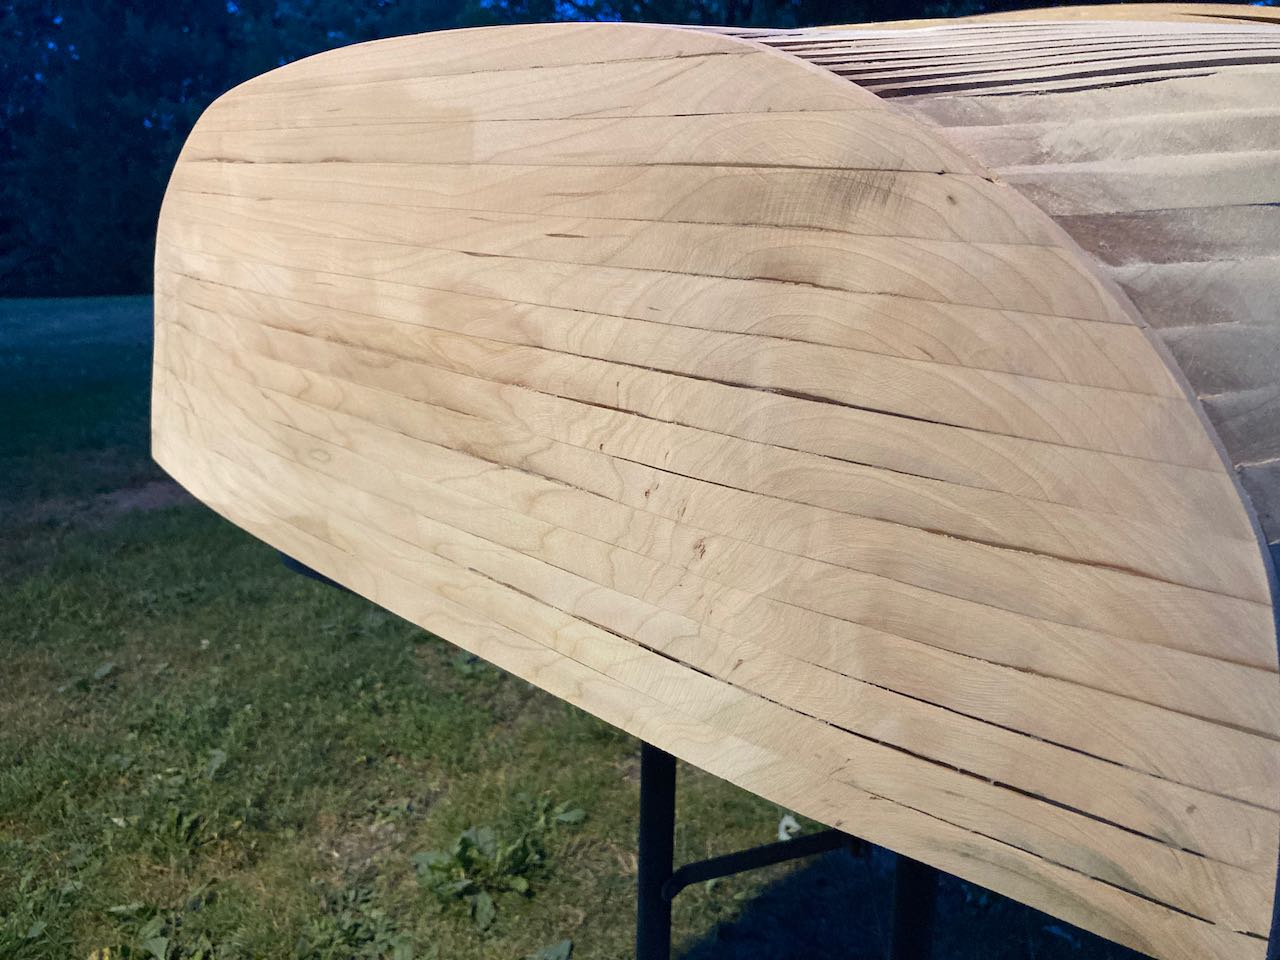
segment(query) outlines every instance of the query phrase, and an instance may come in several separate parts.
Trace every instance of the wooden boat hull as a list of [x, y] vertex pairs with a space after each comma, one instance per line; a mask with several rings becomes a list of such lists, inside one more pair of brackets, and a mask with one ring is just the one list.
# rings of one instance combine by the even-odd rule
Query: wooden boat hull
[[1276, 864], [1280, 719], [1272, 581], [1255, 510], [1200, 403], [1154, 333], [1133, 282], [1098, 259], [1119, 210], [1053, 206], [1002, 163], [1027, 147], [954, 119], [991, 106], [992, 96], [887, 98], [863, 73], [842, 78], [828, 60], [929, 59], [927, 31], [726, 34], [666, 27], [583, 23], [461, 31], [361, 44], [287, 66], [232, 91], [207, 110], [184, 148], [165, 199], [156, 250], [155, 458], [207, 505], [337, 582], [668, 751], [788, 807], [974, 881], [1159, 958], [1263, 958], [1270, 934]]

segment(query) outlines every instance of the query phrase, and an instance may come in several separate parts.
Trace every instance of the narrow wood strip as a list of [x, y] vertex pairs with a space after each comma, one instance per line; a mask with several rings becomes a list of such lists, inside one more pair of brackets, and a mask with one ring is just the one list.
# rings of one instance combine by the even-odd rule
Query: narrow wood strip
[[903, 30], [895, 26], [887, 29], [881, 24], [870, 24], [809, 28], [798, 33], [810, 42], [820, 42], [827, 37], [838, 37], [846, 41], [866, 39], [888, 47], [898, 46], [915, 47], [948, 46], [954, 43], [1007, 43], [1016, 45], [1049, 39], [1072, 40], [1122, 40], [1133, 37], [1147, 36], [1153, 43], [1170, 42], [1182, 38], [1206, 35], [1228, 38], [1264, 35], [1270, 32], [1266, 27], [1247, 22], [1227, 23], [1135, 23], [1079, 22], [1068, 24], [1044, 22], [978, 28], [954, 21], [934, 21], [928, 28]]
[[432, 116], [409, 112], [409, 121], [394, 119], [378, 125], [378, 138], [368, 137], [368, 121], [357, 117], [342, 126], [244, 129], [264, 121], [255, 116], [226, 131], [199, 125], [184, 145], [184, 160], [218, 160], [243, 163], [282, 162], [451, 164], [463, 162], [527, 164], [531, 162], [563, 166], [683, 164], [693, 166], [744, 166], [976, 174], [974, 166], [955, 151], [936, 146], [933, 138], [882, 111], [806, 113], [778, 109], [774, 112], [684, 116], [580, 118], [482, 125], [463, 112], [435, 117], [439, 122], [424, 125]]
[[[946, 29], [996, 29], [1005, 27], [1042, 28], [1051, 26], [1092, 30], [1115, 26], [1161, 32], [1224, 25], [1275, 24], [1279, 18], [1274, 8], [1242, 4], [1229, 5], [1213, 2], [1189, 3], [1148, 3], [1134, 4], [1121, 2], [1093, 5], [1020, 9], [978, 14], [952, 19], [918, 19], [875, 24], [882, 30], [902, 30], [917, 27], [945, 25]], [[844, 27], [810, 28], [818, 31]]]
[[1280, 421], [1280, 383], [1274, 380], [1268, 384], [1248, 390], [1219, 395], [1207, 395], [1202, 398], [1208, 414], [1223, 437], [1223, 441], [1234, 453], [1241, 465], [1264, 464], [1280, 457], [1280, 432], [1276, 429]]
[[[817, 71], [809, 75], [788, 70], [772, 51], [727, 38], [710, 38], [714, 49], [673, 59], [639, 59], [507, 69], [479, 69], [464, 74], [424, 75], [408, 62], [402, 74], [379, 80], [325, 84], [323, 97], [317, 97], [314, 85], [293, 91], [270, 84], [249, 84], [235, 95], [215, 101], [200, 120], [209, 129], [234, 129], [247, 115], [272, 125], [291, 126], [356, 116], [372, 120], [413, 116], [423, 119], [543, 119], [600, 116], [664, 116], [779, 111], [881, 111], [874, 99], [856, 90], [845, 90]], [[782, 85], [776, 81], [781, 66], [793, 80]]]
[[576, 166], [574, 189], [566, 189], [565, 172], [553, 165], [456, 163], [432, 165], [429, 178], [408, 164], [233, 163], [192, 160], [175, 169], [169, 191], [297, 202], [313, 200], [322, 183], [326, 200], [343, 203], [382, 204], [401, 210], [486, 212], [602, 220], [665, 221], [730, 226], [772, 226], [851, 234], [975, 242], [1048, 244], [1061, 242], [1061, 233], [1047, 220], [1016, 217], [1007, 205], [1008, 190], [981, 177], [884, 170], [819, 170], [790, 168], [664, 164]]
[[678, 60], [693, 56], [750, 54], [758, 48], [729, 38], [645, 24], [628, 24], [622, 29], [611, 23], [512, 24], [501, 28], [479, 27], [387, 38], [336, 48], [286, 64], [270, 73], [270, 80], [255, 78], [237, 91], [237, 95], [265, 87], [272, 91], [322, 91], [331, 86], [348, 86], [410, 78], [475, 74], [478, 55], [490, 60], [489, 72], [496, 72], [498, 62], [508, 70], [553, 67], [570, 67], [633, 60]]
[[1009, 165], [1027, 166], [1050, 160], [1056, 163], [1130, 159], [1154, 155], [1193, 155], [1205, 153], [1244, 151], [1280, 151], [1280, 109], [1269, 107], [1220, 108], [1119, 116], [1070, 122], [1052, 121], [950, 127], [947, 136], [956, 143], [980, 154], [997, 168]]
[[[1235, 262], [1280, 258], [1280, 204], [1273, 205], [1201, 207], [1059, 217], [1058, 221], [1071, 232], [1078, 243], [1105, 265], [1192, 263], [1206, 267], [1215, 262]], [[1275, 134], [1280, 142], [1280, 128]]]
[[1269, 544], [1274, 563], [1280, 556], [1280, 459], [1273, 458], [1265, 461], [1243, 464], [1237, 468], [1241, 484], [1252, 501]]
[[886, 57], [935, 55], [941, 57], [987, 51], [992, 60], [1036, 49], [1061, 50], [1135, 46], [1155, 49], [1211, 39], [1218, 42], [1266, 42], [1275, 32], [1253, 26], [1202, 26], [1171, 31], [1153, 30], [1097, 31], [1078, 26], [1050, 33], [975, 33], [958, 30], [881, 31], [864, 28], [842, 31], [827, 30], [807, 32], [795, 37], [779, 35], [760, 37], [757, 42], [777, 49], [791, 51], [806, 57], [827, 48], [867, 51]]
[[[1040, 82], [1021, 81], [1008, 84], [998, 84], [968, 92], [973, 96], [996, 99], [1018, 95], [1033, 95], [1041, 93], [1069, 94], [1074, 93], [1096, 93], [1132, 89], [1174, 81], [1196, 82], [1213, 76], [1214, 70], [1207, 68], [1189, 68], [1168, 71], [1160, 75], [1130, 77], [1109, 82], [1072, 79]], [[887, 89], [876, 92], [884, 99], [912, 103], [931, 96], [945, 96], [958, 92], [953, 90], [930, 90], [902, 88], [892, 91]]]
[[1120, 42], [1145, 38], [1149, 43], [1165, 43], [1203, 36], [1225, 39], [1267, 36], [1271, 31], [1252, 25], [1170, 25], [1153, 28], [1152, 24], [1118, 25], [1080, 24], [1058, 27], [1050, 25], [1021, 25], [1015, 29], [974, 29], [955, 23], [925, 29], [903, 30], [882, 30], [873, 25], [858, 25], [844, 28], [826, 27], [760, 36], [757, 42], [786, 51], [803, 51], [835, 45], [856, 44], [861, 47], [891, 51], [912, 50], [924, 51], [987, 48], [997, 51], [1016, 50], [1028, 45], [1057, 42], [1062, 44]]
[[[1280, 362], [1280, 324], [1268, 326], [1241, 324], [1225, 329], [1187, 327], [1165, 330], [1163, 335], [1174, 355], [1196, 378], [1199, 390], [1220, 411], [1233, 395], [1249, 397], [1248, 403], [1253, 410], [1275, 389]], [[1260, 438], [1273, 435], [1280, 426], [1280, 415], [1273, 424], [1265, 418], [1258, 418], [1249, 432]], [[1255, 445], [1255, 460], [1269, 459], [1263, 446]], [[1280, 414], [1280, 404], [1276, 404], [1276, 413]]]
[[1120, 71], [1105, 69], [1070, 71], [1049, 78], [1021, 77], [999, 74], [953, 82], [910, 81], [869, 83], [863, 86], [884, 99], [931, 94], [970, 92], [988, 96], [1021, 92], [1077, 92], [1154, 83], [1173, 79], [1205, 77], [1222, 70], [1245, 67], [1269, 67], [1277, 63], [1277, 58], [1271, 55], [1252, 57], [1240, 55], [1236, 56], [1206, 57], [1200, 61], [1188, 60], [1185, 64], [1158, 68], [1133, 66]]
[[915, 46], [877, 47], [853, 38], [841, 43], [798, 49], [780, 48], [807, 61], [829, 68], [848, 65], [870, 74], [887, 72], [897, 69], [929, 69], [959, 67], [968, 65], [989, 66], [997, 65], [1103, 62], [1116, 56], [1177, 55], [1190, 51], [1269, 50], [1280, 48], [1280, 40], [1272, 33], [1241, 37], [1194, 36], [1160, 39], [1138, 36], [1116, 40], [1073, 41], [1061, 37], [1037, 41], [957, 47]]
[[881, 61], [934, 59], [942, 63], [959, 58], [983, 59], [992, 63], [1006, 63], [1036, 52], [1085, 56], [1130, 51], [1175, 51], [1191, 46], [1212, 44], [1226, 48], [1245, 49], [1277, 43], [1276, 30], [1252, 27], [1197, 27], [1171, 33], [1140, 31], [1101, 34], [1076, 28], [1049, 34], [1041, 33], [1018, 36], [962, 38], [952, 31], [897, 33], [896, 38], [870, 31], [851, 31], [833, 39], [816, 36], [799, 42], [784, 38], [762, 38], [760, 43], [806, 59], [817, 56], [848, 55], [867, 55]]
[[[1143, 84], [1091, 90], [1087, 97], [1073, 97], [1071, 103], [1071, 122], [1169, 112], [1179, 99], [1194, 105], [1195, 110], [1239, 108], [1243, 104], [1267, 104], [1279, 71], [1274, 67], [1238, 67], [1191, 79], [1172, 78], [1153, 84]], [[1062, 102], [1055, 96], [1002, 97], [998, 96], [944, 95], [915, 97], [894, 102], [925, 113], [945, 128], [975, 124], [990, 125], [1008, 122], [1026, 123], [1062, 120]]]
[[1008, 167], [1001, 174], [1052, 216], [1159, 209], [1180, 206], [1189, 208], [1274, 203], [1276, 178], [1280, 177], [1280, 151], [1240, 152], [1221, 154], [1206, 154], [1064, 164], [1043, 164]]
[[1189, 322], [1206, 325], [1230, 323], [1270, 325], [1275, 322], [1274, 293], [1275, 278], [1280, 275], [1280, 256], [1232, 261], [1162, 264], [1128, 264], [1107, 270], [1156, 328], [1182, 326]]
[[887, 63], [868, 64], [857, 56], [856, 48], [842, 57], [824, 57], [821, 65], [842, 75], [853, 77], [863, 86], [882, 83], [959, 82], [970, 80], [1015, 79], [1054, 80], [1094, 75], [1095, 70], [1118, 76], [1170, 68], [1200, 67], [1209, 64], [1268, 63], [1280, 58], [1280, 38], [1273, 37], [1253, 44], [1201, 42], [1165, 47], [1146, 45], [1138, 48], [1074, 51], [1039, 52], [1015, 57], [974, 56], [941, 61], [931, 57]]

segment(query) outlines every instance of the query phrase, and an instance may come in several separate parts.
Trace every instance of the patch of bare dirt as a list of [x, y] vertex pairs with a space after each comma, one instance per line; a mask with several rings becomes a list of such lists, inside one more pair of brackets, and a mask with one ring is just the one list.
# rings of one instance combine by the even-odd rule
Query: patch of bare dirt
[[83, 500], [55, 498], [36, 503], [24, 511], [26, 524], [36, 525], [54, 522], [73, 524], [80, 526], [99, 526], [122, 515], [137, 512], [146, 512], [170, 507], [196, 504], [196, 500], [173, 480], [154, 480], [139, 486], [114, 491]]
[[403, 858], [407, 839], [414, 824], [427, 814], [440, 795], [438, 791], [430, 791], [418, 796], [381, 804], [361, 817], [340, 820], [330, 815], [321, 819], [319, 845], [338, 873], [344, 876], [361, 875], [379, 868], [387, 859]]

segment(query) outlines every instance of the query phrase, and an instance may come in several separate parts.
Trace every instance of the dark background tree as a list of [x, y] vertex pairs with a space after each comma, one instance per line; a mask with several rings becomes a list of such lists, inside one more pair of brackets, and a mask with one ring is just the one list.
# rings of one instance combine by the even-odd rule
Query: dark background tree
[[183, 141], [202, 110], [220, 93], [270, 68], [325, 49], [374, 38], [470, 25], [557, 20], [625, 20], [781, 27], [924, 16], [944, 16], [1039, 5], [1049, 0], [792, 0], [192, 0], [9, 0], [0, 3], [0, 296], [136, 293], [150, 288], [154, 228], [167, 177]]

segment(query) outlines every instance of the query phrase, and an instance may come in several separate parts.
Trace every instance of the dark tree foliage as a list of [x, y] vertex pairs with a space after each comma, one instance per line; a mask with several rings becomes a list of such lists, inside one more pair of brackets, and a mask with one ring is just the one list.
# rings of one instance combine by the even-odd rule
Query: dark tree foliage
[[182, 143], [202, 110], [218, 95], [250, 77], [284, 63], [335, 46], [376, 38], [470, 25], [559, 20], [632, 20], [656, 22], [788, 26], [958, 14], [1044, 4], [1035, 0], [149, 0], [0, 0], [0, 296], [133, 293], [149, 290], [155, 224], [166, 181]]

